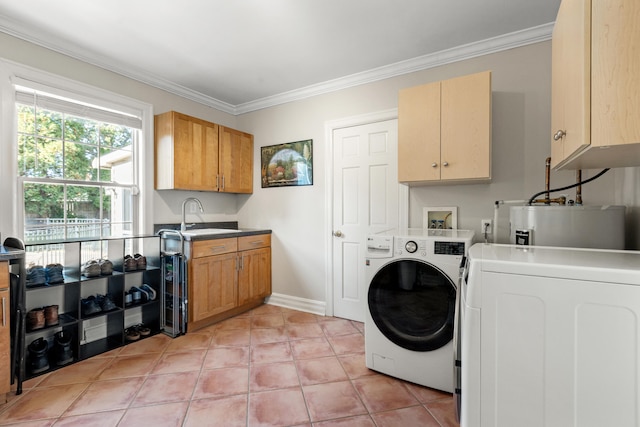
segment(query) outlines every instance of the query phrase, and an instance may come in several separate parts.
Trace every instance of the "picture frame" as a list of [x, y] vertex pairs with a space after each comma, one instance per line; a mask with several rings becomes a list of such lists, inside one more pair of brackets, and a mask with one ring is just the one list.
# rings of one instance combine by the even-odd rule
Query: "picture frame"
[[423, 228], [434, 229], [457, 229], [457, 207], [423, 207]]
[[261, 184], [262, 188], [294, 186], [302, 186], [313, 185], [313, 139], [304, 140], [268, 146], [261, 147]]

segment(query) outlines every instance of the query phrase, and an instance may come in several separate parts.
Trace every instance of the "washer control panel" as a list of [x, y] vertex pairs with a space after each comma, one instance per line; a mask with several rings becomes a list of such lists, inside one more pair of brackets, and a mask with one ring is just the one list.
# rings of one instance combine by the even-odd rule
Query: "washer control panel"
[[427, 256], [427, 240], [422, 239], [395, 237], [395, 248], [394, 253], [396, 256], [409, 255], [414, 255]]

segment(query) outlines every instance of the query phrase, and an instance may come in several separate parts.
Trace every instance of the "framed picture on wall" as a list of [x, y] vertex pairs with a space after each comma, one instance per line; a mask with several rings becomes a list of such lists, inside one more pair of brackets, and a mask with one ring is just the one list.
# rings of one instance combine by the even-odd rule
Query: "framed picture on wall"
[[306, 140], [261, 147], [261, 178], [262, 188], [313, 185], [313, 139]]

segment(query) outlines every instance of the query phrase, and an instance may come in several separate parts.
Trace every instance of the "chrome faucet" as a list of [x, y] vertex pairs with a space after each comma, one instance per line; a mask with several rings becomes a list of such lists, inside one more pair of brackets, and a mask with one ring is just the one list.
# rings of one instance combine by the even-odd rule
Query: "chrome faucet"
[[201, 213], [204, 213], [204, 210], [202, 204], [199, 199], [198, 199], [194, 197], [189, 197], [183, 201], [182, 206], [182, 213], [181, 232], [182, 232], [186, 231], [187, 227], [185, 221], [185, 217], [186, 213], [185, 211], [186, 205], [189, 201], [193, 201], [197, 203], [198, 206]]

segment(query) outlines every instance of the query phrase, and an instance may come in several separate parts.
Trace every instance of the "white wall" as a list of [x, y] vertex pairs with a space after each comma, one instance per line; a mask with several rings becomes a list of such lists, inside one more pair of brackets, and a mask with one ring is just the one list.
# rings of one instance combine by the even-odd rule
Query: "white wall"
[[[273, 229], [273, 292], [324, 302], [327, 282], [328, 238], [326, 234], [327, 207], [325, 182], [327, 169], [325, 124], [330, 121], [397, 108], [397, 92], [402, 88], [486, 70], [493, 71], [493, 182], [486, 184], [411, 187], [409, 226], [421, 227], [422, 206], [458, 206], [459, 227], [475, 229], [479, 233], [479, 219], [492, 216], [494, 200], [526, 198], [544, 187], [544, 160], [549, 155], [550, 117], [550, 41], [489, 55], [261, 110], [235, 117], [163, 91], [0, 33], [0, 57], [31, 66], [135, 98], [153, 105], [155, 113], [174, 110], [253, 133], [255, 137], [254, 194], [236, 195], [173, 191], [153, 192], [154, 222], [179, 222], [181, 201], [187, 196], [196, 196], [204, 203], [205, 215], [188, 218], [192, 221], [238, 220], [241, 226]], [[259, 175], [260, 147], [305, 139], [314, 139], [314, 186], [261, 189]], [[640, 248], [640, 237], [638, 207], [640, 203], [640, 167], [611, 171], [599, 180], [582, 189], [587, 204], [624, 204], [632, 207], [627, 223], [629, 248]], [[551, 180], [553, 187], [573, 182], [572, 172], [554, 173]], [[584, 177], [594, 175], [589, 170]]]

